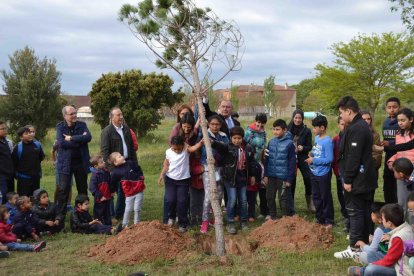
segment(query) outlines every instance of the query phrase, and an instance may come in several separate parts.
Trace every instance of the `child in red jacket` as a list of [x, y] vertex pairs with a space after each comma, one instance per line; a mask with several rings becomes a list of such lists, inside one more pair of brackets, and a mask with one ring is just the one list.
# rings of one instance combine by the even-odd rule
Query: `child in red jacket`
[[204, 166], [200, 163], [201, 154], [199, 150], [197, 150], [191, 155], [190, 160], [191, 183], [190, 190], [190, 208], [191, 226], [197, 226], [201, 225], [202, 220], [202, 216], [204, 197], [204, 186], [202, 180], [202, 175], [204, 171]]
[[46, 242], [42, 241], [34, 244], [29, 244], [21, 243], [21, 240], [17, 238], [15, 234], [11, 232], [12, 226], [6, 223], [8, 218], [10, 214], [5, 206], [0, 206], [0, 242], [7, 246], [8, 250], [23, 251], [27, 251], [38, 252], [46, 246]]

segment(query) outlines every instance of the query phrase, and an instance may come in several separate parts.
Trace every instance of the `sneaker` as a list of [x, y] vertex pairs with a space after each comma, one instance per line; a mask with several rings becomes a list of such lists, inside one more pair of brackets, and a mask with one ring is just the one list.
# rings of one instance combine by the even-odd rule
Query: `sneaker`
[[265, 218], [266, 221], [271, 219], [271, 216], [269, 215], [268, 214]]
[[324, 228], [327, 230], [331, 231], [333, 227], [333, 225], [331, 224], [328, 224], [324, 225]]
[[348, 246], [346, 250], [338, 252], [336, 252], [334, 253], [334, 257], [339, 259], [352, 258], [353, 258], [356, 253], [352, 250], [350, 246]]
[[241, 224], [241, 230], [244, 231], [248, 231], [249, 229], [247, 222], [241, 222], [240, 226]]
[[238, 233], [237, 232], [236, 228], [234, 223], [228, 223], [228, 225], [226, 227], [228, 233], [233, 235], [234, 234]]
[[265, 219], [265, 216], [261, 214], [257, 217], [258, 220], [262, 220]]
[[180, 233], [184, 233], [187, 232], [187, 227], [183, 226], [180, 226], [178, 230], [179, 230]]
[[252, 218], [252, 217], [247, 220], [250, 222], [254, 222], [255, 220], [255, 218]]
[[10, 256], [10, 252], [8, 251], [0, 251], [0, 258], [6, 258]]
[[123, 230], [123, 226], [122, 223], [118, 223], [118, 224], [114, 229], [114, 230], [113, 234], [116, 235], [122, 231]]
[[348, 267], [348, 275], [351, 276], [359, 276], [364, 275], [364, 267], [354, 266], [350, 266], [352, 267]]
[[174, 220], [170, 218], [171, 219], [168, 219], [167, 225], [172, 227], [174, 224]]
[[209, 222], [207, 221], [203, 221], [200, 229], [200, 232], [204, 234], [208, 232], [208, 230]]
[[42, 241], [34, 245], [33, 251], [36, 252], [38, 252], [42, 249], [46, 247], [46, 241]]

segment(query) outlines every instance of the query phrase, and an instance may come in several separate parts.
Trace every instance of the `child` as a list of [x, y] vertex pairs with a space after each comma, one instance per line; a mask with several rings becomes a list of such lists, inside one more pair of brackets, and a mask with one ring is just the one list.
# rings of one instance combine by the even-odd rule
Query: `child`
[[389, 228], [391, 231], [385, 235], [389, 238], [389, 245], [387, 253], [382, 259], [369, 264], [366, 268], [353, 266], [348, 268], [348, 275], [412, 275], [408, 262], [409, 256], [403, 256], [404, 247], [403, 242], [405, 241], [414, 239], [414, 233], [412, 227], [404, 221], [404, 210], [399, 204], [388, 204], [381, 208], [382, 223], [385, 228]]
[[107, 225], [103, 225], [98, 219], [92, 219], [92, 218], [88, 211], [89, 207], [89, 197], [83, 194], [79, 194], [75, 199], [75, 210], [71, 214], [70, 219], [70, 223], [71, 229], [73, 233], [90, 234], [111, 234], [111, 226]]
[[45, 157], [42, 147], [39, 141], [34, 140], [32, 133], [28, 127], [23, 127], [18, 129], [17, 133], [21, 141], [14, 147], [12, 155], [17, 178], [17, 191], [20, 196], [26, 196], [31, 197], [36, 189], [40, 189], [41, 167], [41, 162]]
[[334, 222], [334, 216], [333, 203], [331, 189], [331, 164], [333, 160], [333, 147], [331, 139], [326, 133], [328, 123], [325, 116], [319, 115], [312, 120], [313, 132], [315, 136], [315, 142], [310, 155], [305, 161], [310, 167], [312, 173], [311, 177], [313, 201], [316, 209], [316, 218], [318, 223], [326, 226], [326, 228], [331, 229]]
[[93, 215], [94, 219], [97, 219], [106, 225], [112, 225], [111, 215], [110, 210], [110, 201], [115, 191], [113, 187], [110, 186], [111, 180], [109, 171], [105, 167], [105, 163], [102, 156], [98, 155], [94, 155], [90, 160], [92, 176], [91, 176], [89, 189], [94, 197], [94, 202]]
[[[413, 122], [414, 116], [412, 111], [407, 108], [403, 108], [398, 112], [397, 117], [398, 124], [400, 128], [395, 137], [395, 144], [401, 144], [414, 139], [414, 126]], [[397, 196], [398, 202], [406, 211], [406, 204], [408, 192], [407, 185], [401, 180], [397, 180]], [[397, 152], [396, 154], [389, 158], [387, 162], [389, 169], [393, 170], [392, 169], [392, 164], [397, 158], [404, 157], [409, 159], [414, 164], [414, 149], [411, 150]]]
[[223, 181], [228, 195], [227, 210], [227, 231], [231, 234], [236, 234], [237, 231], [235, 225], [235, 211], [236, 201], [237, 199], [240, 216], [240, 226], [243, 231], [248, 230], [247, 222], [248, 218], [247, 208], [246, 187], [249, 185], [255, 185], [255, 166], [254, 151], [250, 145], [243, 143], [244, 131], [240, 126], [235, 126], [230, 129], [231, 142], [228, 144], [216, 141], [212, 142], [212, 147], [219, 151], [224, 156], [224, 166], [222, 172]]
[[8, 220], [7, 223], [10, 224], [11, 224], [14, 217], [17, 211], [16, 204], [17, 199], [19, 195], [15, 192], [10, 192], [6, 194], [7, 199], [7, 203], [5, 205], [10, 215]]
[[14, 169], [13, 162], [11, 157], [10, 144], [8, 139], [6, 138], [8, 133], [8, 128], [5, 122], [0, 120], [0, 165], [1, 163], [0, 170], [0, 204], [6, 204], [6, 195], [8, 191], [14, 191]]
[[[400, 108], [400, 101], [397, 97], [392, 97], [386, 100], [385, 106], [385, 110], [388, 116], [383, 124], [382, 132], [384, 141], [380, 142], [383, 146], [394, 145], [395, 143], [395, 136], [399, 127], [398, 126], [397, 114]], [[393, 171], [389, 169], [388, 165], [388, 159], [396, 153], [395, 151], [385, 150], [384, 168], [383, 179], [383, 183], [384, 201], [387, 203], [394, 203], [398, 202], [397, 195], [396, 181], [393, 175]]]
[[339, 130], [339, 134], [332, 138], [333, 149], [334, 157], [332, 164], [332, 169], [336, 177], [337, 196], [340, 204], [341, 209], [341, 213], [344, 219], [345, 223], [346, 232], [350, 231], [349, 230], [349, 217], [346, 210], [345, 206], [345, 202], [343, 189], [342, 184], [342, 180], [340, 176], [338, 162], [339, 154], [339, 150], [341, 139], [343, 135], [345, 127], [345, 123], [339, 116], [337, 120], [337, 125]]
[[[175, 210], [178, 217], [179, 231], [182, 232], [186, 232], [188, 224], [188, 197], [189, 187], [191, 182], [190, 165], [189, 161], [190, 153], [195, 151], [201, 147], [203, 143], [203, 139], [195, 145], [191, 147], [185, 144], [183, 136], [175, 136], [170, 139], [171, 147], [166, 152], [166, 159], [164, 160], [163, 167], [158, 180], [158, 184], [160, 185], [164, 179], [165, 185], [165, 193], [167, 202], [168, 212], [171, 215], [173, 210]], [[169, 219], [174, 219], [170, 215]]]
[[202, 175], [204, 171], [204, 166], [200, 163], [201, 154], [199, 150], [196, 150], [190, 157], [191, 186], [190, 187], [190, 210], [191, 224], [192, 226], [201, 225], [202, 220], [202, 216], [204, 196], [204, 186], [202, 180]]
[[31, 201], [30, 201], [29, 197], [25, 196], [19, 196], [16, 202], [17, 211], [12, 221], [13, 226], [12, 229], [13, 233], [16, 234], [17, 238], [21, 239], [25, 239], [29, 237], [33, 238], [36, 242], [40, 239], [36, 230], [39, 224], [39, 219], [36, 214], [31, 211], [32, 205]]
[[134, 210], [134, 224], [138, 224], [140, 220], [139, 214], [140, 212], [143, 199], [143, 192], [145, 188], [144, 180], [144, 176], [140, 166], [135, 163], [136, 162], [130, 160], [126, 161], [124, 157], [118, 152], [115, 152], [109, 155], [108, 162], [114, 167], [111, 173], [111, 187], [114, 187], [114, 189], [120, 185], [125, 196], [125, 209], [123, 217], [122, 226], [124, 228], [128, 226], [131, 211]]
[[266, 144], [266, 135], [265, 126], [267, 122], [267, 115], [264, 113], [258, 113], [255, 117], [255, 122], [249, 125], [246, 129], [244, 137], [244, 141], [249, 144], [254, 149], [255, 153], [255, 157], [256, 161], [259, 161], [260, 157], [260, 153], [263, 151]]
[[371, 206], [371, 219], [374, 224], [378, 225], [374, 232], [371, 243], [369, 245], [361, 240], [357, 241], [358, 242], [354, 245], [359, 248], [363, 251], [357, 255], [359, 260], [362, 264], [368, 264], [381, 259], [385, 256], [386, 252], [380, 249], [381, 239], [384, 233], [388, 232], [382, 224], [381, 209], [385, 204], [384, 202], [374, 202]]
[[46, 242], [42, 241], [34, 244], [27, 244], [21, 243], [21, 240], [17, 238], [15, 234], [11, 230], [12, 226], [6, 223], [9, 217], [9, 213], [5, 206], [0, 206], [0, 246], [2, 242], [9, 250], [22, 251], [31, 251], [38, 252], [46, 246]]
[[251, 183], [247, 185], [246, 191], [247, 201], [247, 205], [248, 221], [250, 222], [254, 222], [256, 217], [256, 213], [257, 195], [262, 186], [262, 180], [263, 176], [262, 165], [255, 161], [254, 164], [254, 182]]
[[264, 171], [264, 181], [266, 184], [266, 196], [270, 219], [275, 220], [276, 218], [276, 206], [275, 197], [278, 192], [278, 198], [285, 215], [293, 215], [295, 211], [290, 209], [292, 199], [290, 191], [290, 186], [294, 178], [296, 163], [296, 156], [295, 147], [292, 141], [292, 136], [287, 130], [287, 125], [285, 121], [280, 118], [273, 123], [273, 134], [275, 137], [270, 140], [265, 151]]
[[63, 218], [57, 209], [57, 206], [51, 202], [50, 203], [47, 191], [43, 189], [37, 189], [33, 194], [35, 204], [32, 208], [32, 212], [39, 218], [37, 229], [40, 234], [52, 234], [57, 233], [63, 230], [64, 226], [64, 222]]

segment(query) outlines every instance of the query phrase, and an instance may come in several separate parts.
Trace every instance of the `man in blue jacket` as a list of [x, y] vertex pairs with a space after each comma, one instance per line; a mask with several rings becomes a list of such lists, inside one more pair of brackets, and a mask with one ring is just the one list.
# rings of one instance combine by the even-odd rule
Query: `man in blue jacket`
[[69, 193], [71, 189], [71, 179], [74, 174], [78, 193], [87, 195], [87, 176], [89, 172], [89, 158], [90, 160], [88, 144], [91, 140], [92, 136], [85, 123], [77, 120], [77, 110], [72, 106], [65, 106], [62, 110], [64, 120], [56, 125], [56, 139], [59, 146], [56, 166], [59, 174], [58, 193], [57, 203], [59, 212], [65, 217]]

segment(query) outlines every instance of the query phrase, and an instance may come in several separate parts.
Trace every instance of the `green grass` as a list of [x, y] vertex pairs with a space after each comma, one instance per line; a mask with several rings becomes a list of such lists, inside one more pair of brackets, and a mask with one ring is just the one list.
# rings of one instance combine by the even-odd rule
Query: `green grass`
[[[334, 200], [336, 226], [332, 229], [335, 236], [335, 242], [331, 248], [303, 254], [286, 253], [275, 250], [258, 250], [251, 257], [229, 256], [231, 265], [220, 266], [215, 256], [211, 256], [204, 254], [193, 255], [184, 260], [166, 261], [162, 260], [131, 266], [102, 264], [86, 256], [88, 249], [95, 244], [104, 243], [106, 236], [73, 234], [69, 232], [46, 238], [48, 244], [47, 249], [39, 253], [12, 252], [10, 258], [0, 260], [1, 274], [6, 275], [22, 274], [31, 275], [118, 275], [125, 275], [138, 271], [144, 271], [152, 275], [164, 275], [168, 274], [179, 275], [187, 274], [210, 275], [227, 275], [232, 274], [253, 275], [344, 275], [348, 266], [353, 265], [353, 260], [337, 260], [332, 256], [335, 251], [343, 250], [348, 244], [342, 231], [343, 226], [336, 196], [336, 186], [334, 176], [332, 182], [332, 192]], [[139, 146], [138, 157], [146, 178], [147, 189], [145, 190], [142, 214], [142, 220], [162, 219], [163, 189], [156, 184], [167, 147], [167, 139], [174, 122], [166, 119], [159, 128], [151, 133], [146, 137], [139, 140]], [[44, 175], [40, 185], [53, 195], [55, 188], [55, 180], [52, 162], [49, 157], [42, 163]], [[296, 210], [299, 215], [313, 221], [314, 217], [306, 211], [306, 206], [304, 198], [304, 188], [301, 176], [298, 177], [295, 200]], [[99, 153], [100, 128], [95, 124], [89, 124], [93, 137], [90, 147], [90, 154]], [[55, 131], [51, 130], [43, 143], [44, 151], [50, 151], [55, 135]], [[332, 137], [337, 133], [336, 122], [334, 118], [329, 119], [328, 133]], [[376, 200], [382, 200], [382, 188], [377, 188]], [[271, 137], [271, 125], [274, 120], [269, 120], [267, 127], [269, 140]], [[377, 130], [384, 119], [376, 116]], [[247, 126], [251, 121], [242, 121], [242, 126]], [[187, 235], [194, 235], [193, 229]], [[382, 177], [380, 177], [380, 186], [382, 187]], [[256, 221], [254, 227], [260, 226]], [[307, 126], [312, 125], [307, 121]], [[214, 234], [211, 230], [210, 235]]]

